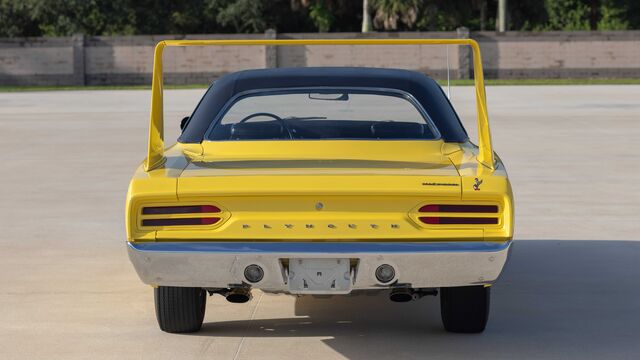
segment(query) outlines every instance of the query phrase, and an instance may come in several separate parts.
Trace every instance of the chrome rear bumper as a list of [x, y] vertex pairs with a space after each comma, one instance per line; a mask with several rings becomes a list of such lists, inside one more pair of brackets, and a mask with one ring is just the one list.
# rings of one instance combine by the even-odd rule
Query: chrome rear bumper
[[[491, 284], [498, 278], [507, 259], [511, 241], [502, 243], [482, 242], [433, 242], [429, 243], [407, 242], [346, 242], [342, 243], [332, 242], [162, 242], [128, 243], [129, 257], [142, 281], [150, 285], [214, 288], [229, 288], [247, 282], [243, 275], [246, 266], [257, 263], [264, 271], [264, 278], [251, 287], [273, 292], [288, 292], [287, 277], [287, 264], [289, 259], [352, 259], [352, 290], [385, 288], [393, 284], [403, 284], [415, 288], [430, 288], [484, 284]], [[375, 275], [376, 268], [383, 264], [389, 264], [395, 268], [395, 279], [386, 284], [380, 284]]]

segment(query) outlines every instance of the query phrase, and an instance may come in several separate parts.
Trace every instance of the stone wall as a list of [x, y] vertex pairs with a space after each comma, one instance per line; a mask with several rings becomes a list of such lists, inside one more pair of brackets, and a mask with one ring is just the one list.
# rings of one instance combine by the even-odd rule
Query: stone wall
[[[549, 32], [545, 33], [509, 32], [502, 34], [487, 32], [468, 33], [463, 28], [456, 32], [418, 33], [344, 33], [276, 34], [272, 31], [255, 35], [217, 35], [88, 37], [80, 35], [62, 38], [34, 38], [0, 39], [0, 86], [17, 85], [103, 85], [150, 84], [154, 45], [161, 39], [242, 39], [279, 38], [283, 39], [352, 38], [461, 38], [469, 36], [480, 42], [486, 78], [640, 78], [640, 31], [608, 32]], [[237, 47], [210, 47], [166, 48], [164, 57], [166, 82], [170, 84], [206, 84], [222, 74], [248, 68], [307, 66], [363, 66], [405, 68], [427, 73], [437, 78], [445, 78], [448, 64], [453, 78], [467, 78], [472, 75], [470, 68], [470, 52], [463, 47], [451, 46], [286, 46], [279, 47], [241, 46]]]
[[0, 39], [0, 85], [65, 85], [79, 83], [76, 77], [75, 61], [77, 49], [74, 45], [76, 38], [28, 38], [24, 39]]
[[[178, 36], [129, 36], [127, 37], [92, 37], [85, 40], [85, 52], [86, 56], [85, 71], [85, 78], [86, 84], [93, 85], [116, 84], [150, 84], [153, 64], [153, 50], [156, 43], [165, 39], [178, 39]], [[249, 68], [264, 68], [266, 64], [265, 46], [245, 46], [239, 47], [223, 46], [219, 47], [165, 47], [163, 63], [165, 75], [165, 81], [170, 84], [207, 84], [214, 78], [226, 73]], [[188, 36], [189, 39], [265, 38], [263, 35], [219, 35], [203, 36]]]
[[486, 76], [492, 78], [640, 78], [640, 31], [622, 31], [620, 32], [563, 32], [531, 33], [521, 32], [498, 35], [488, 32], [473, 33], [472, 37], [480, 43]]

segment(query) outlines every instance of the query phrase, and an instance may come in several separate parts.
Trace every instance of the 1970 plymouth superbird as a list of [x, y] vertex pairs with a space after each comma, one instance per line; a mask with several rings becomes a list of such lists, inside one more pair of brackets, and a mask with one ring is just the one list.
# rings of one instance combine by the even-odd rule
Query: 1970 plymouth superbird
[[[161, 329], [168, 332], [191, 332], [201, 329], [208, 294], [220, 294], [232, 303], [250, 301], [252, 289], [278, 293], [339, 295], [359, 291], [386, 291], [393, 301], [408, 301], [439, 293], [444, 328], [454, 332], [483, 332], [488, 318], [490, 289], [506, 262], [513, 232], [513, 198], [505, 167], [492, 150], [478, 45], [472, 40], [365, 40], [294, 40], [230, 41], [165, 41], [156, 46], [148, 156], [132, 178], [127, 196], [126, 219], [128, 254], [142, 282], [154, 286], [156, 314]], [[405, 70], [364, 68], [292, 68], [249, 70], [225, 75], [212, 84], [192, 114], [181, 122], [182, 132], [176, 144], [164, 149], [162, 109], [162, 49], [166, 46], [215, 45], [297, 45], [301, 43], [310, 45], [427, 44], [471, 45], [474, 56], [479, 135], [477, 145], [471, 142], [457, 115], [440, 86], [424, 74]]]

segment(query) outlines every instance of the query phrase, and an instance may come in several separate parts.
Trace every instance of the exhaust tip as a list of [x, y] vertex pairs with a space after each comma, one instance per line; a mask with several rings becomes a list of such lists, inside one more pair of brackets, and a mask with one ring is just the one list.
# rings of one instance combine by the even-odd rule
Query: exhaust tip
[[236, 288], [230, 290], [225, 297], [227, 301], [231, 302], [232, 303], [245, 303], [251, 300], [252, 296], [250, 290], [242, 288]]
[[389, 299], [394, 302], [408, 302], [414, 300], [414, 293], [413, 289], [405, 288], [397, 288], [392, 290], [389, 296]]

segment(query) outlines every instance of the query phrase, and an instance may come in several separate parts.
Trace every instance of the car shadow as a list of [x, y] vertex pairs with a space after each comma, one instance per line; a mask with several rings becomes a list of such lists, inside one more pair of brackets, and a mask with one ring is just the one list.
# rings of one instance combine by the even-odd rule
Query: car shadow
[[640, 332], [640, 242], [626, 241], [516, 241], [510, 260], [501, 278], [493, 288], [490, 320], [486, 331], [481, 334], [467, 335], [446, 333], [441, 328], [438, 298], [431, 296], [409, 303], [391, 303], [385, 293], [328, 298], [300, 297], [296, 299], [295, 314], [300, 317], [206, 323], [198, 336], [231, 337], [328, 337], [323, 342], [348, 359], [399, 358], [439, 358], [443, 356], [458, 358], [490, 359], [503, 358], [582, 358], [639, 358], [640, 342], [637, 337]]

